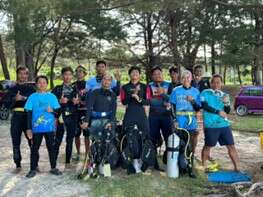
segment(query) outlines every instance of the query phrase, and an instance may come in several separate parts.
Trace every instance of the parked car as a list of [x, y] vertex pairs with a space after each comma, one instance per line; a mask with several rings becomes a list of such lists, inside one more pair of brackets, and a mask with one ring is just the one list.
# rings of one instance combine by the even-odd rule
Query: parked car
[[8, 108], [4, 105], [4, 98], [6, 94], [8, 89], [14, 85], [16, 83], [13, 81], [7, 80], [4, 80], [0, 81], [0, 119], [5, 120], [7, 120], [9, 117], [10, 112]]
[[250, 113], [263, 113], [263, 86], [243, 86], [245, 87], [241, 87], [240, 93], [235, 97], [234, 107], [236, 111], [236, 113], [240, 116], [244, 116]]

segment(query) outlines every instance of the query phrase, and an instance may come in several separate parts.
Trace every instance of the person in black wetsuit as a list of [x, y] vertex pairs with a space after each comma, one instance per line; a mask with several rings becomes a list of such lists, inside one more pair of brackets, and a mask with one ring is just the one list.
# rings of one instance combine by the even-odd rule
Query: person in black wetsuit
[[77, 131], [75, 137], [75, 142], [77, 153], [76, 157], [73, 158], [73, 160], [78, 161], [80, 160], [80, 147], [81, 143], [80, 138], [81, 133], [83, 132], [83, 136], [85, 137], [85, 142], [84, 140], [85, 146], [85, 154], [87, 154], [89, 150], [89, 135], [88, 130], [82, 130], [80, 126], [81, 120], [82, 122], [81, 118], [86, 116], [87, 111], [86, 104], [86, 100], [87, 94], [85, 77], [87, 73], [86, 68], [80, 65], [76, 68], [76, 73], [77, 81], [72, 84], [76, 87], [76, 88], [79, 100], [78, 111], [77, 110], [78, 122]]
[[202, 65], [198, 65], [200, 64], [196, 65], [195, 65], [193, 69], [193, 79], [191, 83], [191, 86], [197, 88], [200, 92], [200, 94], [203, 90], [208, 89], [210, 88], [210, 84], [209, 80], [204, 79], [203, 76], [203, 69]]
[[171, 82], [168, 89], [168, 95], [170, 95], [175, 87], [182, 85], [179, 79], [179, 72], [177, 67], [171, 67], [170, 69], [169, 67], [169, 72], [171, 80]]
[[87, 123], [91, 122], [89, 130], [91, 139], [92, 138], [96, 138], [99, 134], [97, 132], [105, 128], [106, 129], [114, 130], [116, 120], [117, 98], [115, 93], [111, 89], [112, 78], [109, 74], [104, 74], [104, 75], [101, 82], [101, 88], [96, 89], [91, 92], [90, 93], [88, 97], [86, 118], [82, 125], [81, 126], [82, 129], [87, 129], [89, 124]]
[[70, 162], [71, 161], [73, 141], [76, 133], [77, 125], [77, 108], [79, 103], [79, 99], [77, 94], [76, 87], [72, 85], [71, 81], [73, 77], [73, 71], [71, 67], [64, 67], [61, 72], [63, 80], [63, 84], [61, 85], [56, 86], [52, 91], [52, 92], [57, 98], [58, 99], [61, 106], [60, 113], [60, 117], [58, 123], [55, 139], [55, 150], [56, 160], [57, 158], [59, 153], [59, 149], [64, 136], [65, 128], [67, 133], [66, 140], [66, 163], [65, 168], [70, 168], [71, 167]]
[[13, 149], [13, 158], [14, 162], [16, 165], [16, 169], [13, 173], [19, 173], [21, 170], [21, 160], [22, 160], [20, 148], [22, 131], [25, 135], [28, 141], [29, 146], [31, 146], [31, 142], [27, 136], [26, 134], [27, 120], [27, 115], [25, 111], [24, 110], [24, 106], [27, 100], [27, 99], [31, 94], [35, 92], [35, 88], [33, 84], [32, 83], [28, 83], [28, 79], [29, 73], [28, 68], [24, 66], [19, 66], [16, 71], [17, 76], [17, 80], [16, 85], [12, 87], [8, 90], [7, 94], [4, 99], [4, 103], [7, 108], [11, 108], [13, 112], [12, 114], [11, 123], [11, 134]]
[[147, 100], [147, 92], [146, 94], [147, 87], [146, 85], [140, 82], [140, 77], [141, 71], [139, 67], [134, 66], [129, 69], [128, 73], [130, 77], [130, 82], [126, 84], [121, 88], [121, 92], [120, 97], [122, 104], [126, 106], [126, 111], [124, 116], [123, 125], [124, 128], [135, 123], [141, 131], [142, 131], [147, 135], [149, 135], [149, 123], [146, 114], [144, 106], [148, 105], [149, 104]]

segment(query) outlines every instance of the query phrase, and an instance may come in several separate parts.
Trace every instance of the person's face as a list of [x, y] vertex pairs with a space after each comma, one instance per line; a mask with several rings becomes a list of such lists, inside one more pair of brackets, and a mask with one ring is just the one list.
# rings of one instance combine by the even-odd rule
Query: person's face
[[221, 90], [222, 84], [222, 82], [220, 78], [218, 77], [217, 77], [213, 78], [213, 80], [211, 81], [211, 85], [212, 89], [217, 90]]
[[96, 72], [98, 76], [103, 76], [105, 74], [106, 70], [106, 65], [102, 63], [97, 65], [96, 66]]
[[170, 75], [172, 82], [174, 82], [178, 81], [178, 73], [173, 71], [170, 73]]
[[188, 87], [192, 86], [191, 85], [192, 78], [191, 74], [184, 74], [186, 75], [182, 76], [182, 82], [183, 86]]
[[157, 82], [162, 82], [163, 80], [163, 75], [161, 71], [159, 70], [155, 70], [152, 75], [152, 79], [153, 81], [159, 83]]
[[111, 87], [112, 77], [110, 76], [105, 76], [102, 78], [102, 82], [100, 83], [102, 83], [102, 87], [106, 89], [109, 89]]
[[37, 82], [37, 86], [38, 90], [42, 92], [46, 92], [48, 84], [46, 80], [47, 79], [41, 78], [39, 78]]
[[133, 70], [130, 74], [130, 79], [134, 81], [139, 81], [140, 79], [140, 74], [138, 70]]
[[85, 71], [84, 73], [81, 69], [77, 69], [76, 72], [77, 80], [83, 80], [85, 77], [86, 76]]
[[28, 80], [29, 75], [28, 70], [20, 70], [17, 75], [17, 78], [19, 82], [27, 82]]
[[202, 77], [203, 73], [203, 69], [201, 68], [196, 68], [194, 72], [195, 77]]
[[63, 78], [63, 82], [68, 84], [71, 83], [73, 76], [72, 72], [68, 71], [64, 72], [62, 76]]

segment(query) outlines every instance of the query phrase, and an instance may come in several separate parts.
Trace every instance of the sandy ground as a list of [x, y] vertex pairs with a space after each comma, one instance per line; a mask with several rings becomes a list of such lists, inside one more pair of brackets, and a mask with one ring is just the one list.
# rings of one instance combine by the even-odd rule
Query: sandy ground
[[[45, 146], [44, 139], [40, 151], [40, 158], [39, 165], [41, 172], [31, 179], [27, 179], [25, 176], [29, 169], [29, 149], [23, 136], [22, 145], [22, 172], [18, 174], [13, 174], [12, 172], [15, 166], [12, 160], [12, 154], [11, 141], [9, 131], [9, 123], [1, 121], [0, 124], [0, 196], [13, 196], [17, 197], [22, 196], [57, 196], [89, 196], [92, 194], [88, 184], [81, 182], [76, 179], [76, 173], [81, 168], [81, 164], [76, 164], [74, 169], [70, 172], [64, 171], [63, 161], [65, 160], [61, 154], [58, 163], [58, 168], [64, 172], [62, 176], [54, 176], [49, 174], [49, 165], [47, 153]], [[263, 181], [263, 170], [259, 169], [261, 164], [263, 164], [263, 157], [261, 149], [260, 151], [259, 138], [257, 134], [255, 134], [234, 132], [235, 140], [240, 157], [242, 169], [248, 171], [252, 176], [254, 181]], [[225, 147], [216, 146], [212, 151], [212, 156], [218, 159], [218, 161], [223, 168], [232, 169], [232, 166], [227, 154]], [[202, 147], [202, 137], [201, 135], [197, 151], [197, 155], [200, 156], [200, 152]], [[64, 153], [64, 142], [60, 152]]]
[[[48, 173], [50, 169], [48, 157], [46, 147], [43, 139], [42, 145], [40, 149], [40, 157], [39, 166], [41, 172], [31, 179], [26, 178], [25, 176], [29, 169], [30, 160], [29, 157], [30, 152], [24, 136], [23, 137], [21, 148], [22, 156], [22, 172], [18, 174], [13, 174], [12, 172], [15, 166], [12, 159], [12, 151], [11, 140], [9, 132], [9, 126], [6, 122], [0, 121], [0, 128], [0, 196], [16, 197], [25, 196], [29, 197], [34, 196], [34, 197], [39, 196], [57, 197], [74, 196], [90, 196], [90, 190], [88, 184], [76, 180], [76, 171], [80, 169], [82, 165], [74, 165], [75, 169], [70, 172], [65, 171], [62, 176], [55, 176]], [[58, 168], [63, 171], [64, 169], [63, 160], [64, 162], [63, 155], [59, 159], [58, 164]], [[64, 142], [61, 149], [64, 154]]]

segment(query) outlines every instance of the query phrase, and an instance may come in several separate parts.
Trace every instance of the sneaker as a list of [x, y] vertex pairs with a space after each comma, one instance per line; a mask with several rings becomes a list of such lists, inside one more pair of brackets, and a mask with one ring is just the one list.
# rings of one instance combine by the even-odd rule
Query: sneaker
[[36, 174], [36, 170], [30, 170], [26, 176], [28, 178], [33, 178]]
[[78, 162], [80, 161], [80, 155], [78, 153], [76, 156], [72, 158], [73, 161]]
[[17, 174], [21, 172], [22, 168], [20, 167], [16, 167], [16, 169], [14, 169], [12, 173]]
[[58, 176], [63, 174], [62, 173], [62, 172], [56, 168], [54, 168], [49, 171], [51, 174]]
[[41, 172], [39, 166], [36, 168], [36, 172], [39, 173]]

